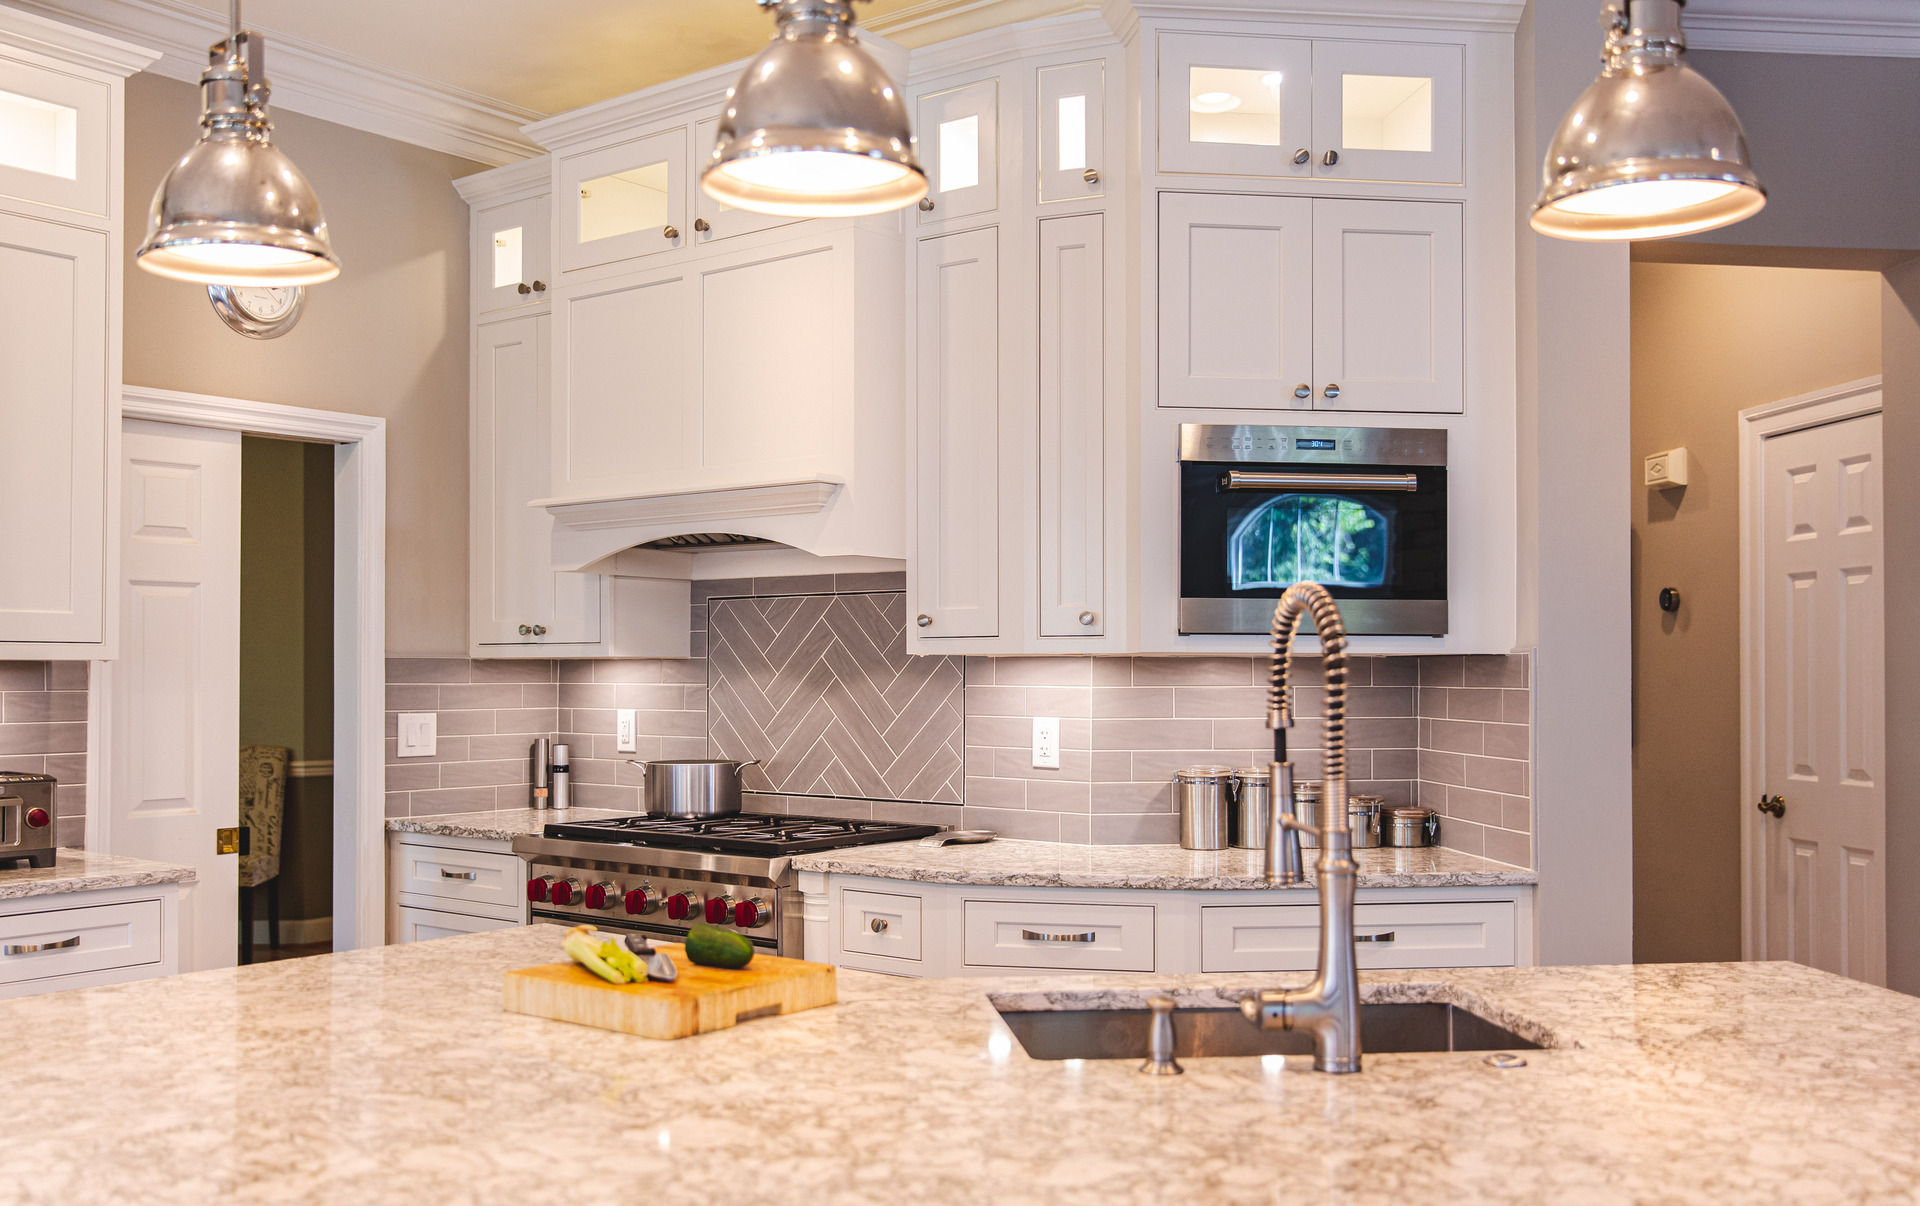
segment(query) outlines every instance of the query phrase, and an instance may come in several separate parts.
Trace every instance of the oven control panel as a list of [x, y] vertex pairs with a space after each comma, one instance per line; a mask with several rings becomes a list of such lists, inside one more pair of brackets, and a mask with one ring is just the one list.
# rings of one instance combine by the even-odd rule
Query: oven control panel
[[758, 938], [773, 939], [776, 934], [776, 892], [772, 889], [657, 874], [582, 869], [534, 862], [528, 866], [527, 899], [540, 913], [573, 916], [584, 922], [644, 923], [651, 928], [687, 930], [698, 922], [734, 928]]

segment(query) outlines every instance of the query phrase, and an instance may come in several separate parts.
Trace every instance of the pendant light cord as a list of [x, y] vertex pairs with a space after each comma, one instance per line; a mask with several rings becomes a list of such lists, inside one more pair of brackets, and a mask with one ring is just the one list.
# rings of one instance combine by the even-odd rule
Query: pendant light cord
[[230, 0], [229, 6], [230, 18], [230, 38], [237, 38], [241, 28], [240, 15], [241, 7], [240, 0]]

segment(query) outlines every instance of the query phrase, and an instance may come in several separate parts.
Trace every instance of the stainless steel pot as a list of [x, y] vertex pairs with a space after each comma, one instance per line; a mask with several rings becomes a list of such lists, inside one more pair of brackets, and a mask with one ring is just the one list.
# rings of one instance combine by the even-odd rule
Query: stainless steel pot
[[741, 769], [758, 764], [760, 760], [689, 759], [644, 762], [628, 760], [645, 771], [644, 805], [647, 815], [687, 818], [704, 818], [737, 815], [741, 808]]

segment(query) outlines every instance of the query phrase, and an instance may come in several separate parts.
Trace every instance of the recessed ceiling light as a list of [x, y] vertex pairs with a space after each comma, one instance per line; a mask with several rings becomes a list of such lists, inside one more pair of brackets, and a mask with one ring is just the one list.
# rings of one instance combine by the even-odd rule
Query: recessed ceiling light
[[1241, 103], [1240, 97], [1232, 93], [1223, 91], [1211, 91], [1194, 95], [1191, 99], [1191, 109], [1196, 112], [1205, 113], [1223, 113], [1239, 107]]

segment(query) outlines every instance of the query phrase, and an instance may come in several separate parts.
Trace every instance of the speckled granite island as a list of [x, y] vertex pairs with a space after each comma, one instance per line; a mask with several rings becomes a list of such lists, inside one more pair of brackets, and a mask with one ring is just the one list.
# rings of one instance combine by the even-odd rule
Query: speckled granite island
[[196, 882], [193, 868], [62, 847], [51, 868], [0, 867], [0, 999], [172, 974], [178, 967], [179, 898], [182, 886]]
[[537, 927], [250, 967], [0, 1004], [0, 1028], [39, 1036], [0, 1064], [0, 1095], [45, 1106], [10, 1134], [5, 1200], [32, 1203], [520, 1203], [564, 1199], [682, 1203], [997, 1204], [1228, 1203], [1740, 1204], [1911, 1203], [1920, 1188], [1920, 1001], [1787, 964], [1366, 972], [1368, 999], [1451, 1000], [1544, 1042], [1521, 1069], [1496, 1070], [1478, 1053], [1371, 1055], [1357, 1077], [1314, 1074], [1306, 1057], [1184, 1059], [1186, 1076], [1144, 1078], [1130, 1061], [1031, 1060], [993, 1007], [993, 994], [1026, 1005], [1058, 992], [1110, 991], [1113, 1006], [1167, 987], [1187, 1009], [1294, 978], [1242, 976], [913, 981], [841, 971], [839, 1005], [674, 1042], [650, 1041], [501, 1011], [502, 972], [554, 958], [559, 932]]

